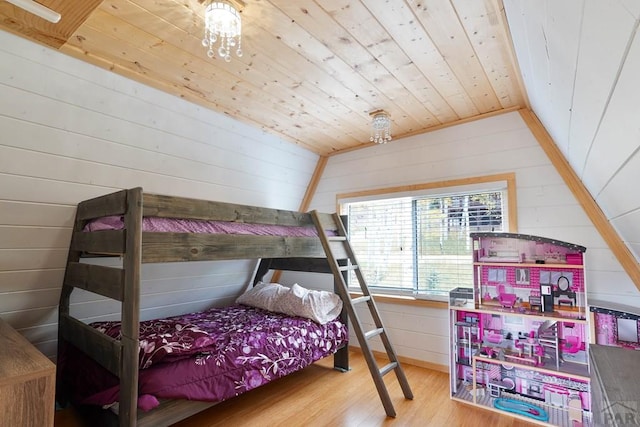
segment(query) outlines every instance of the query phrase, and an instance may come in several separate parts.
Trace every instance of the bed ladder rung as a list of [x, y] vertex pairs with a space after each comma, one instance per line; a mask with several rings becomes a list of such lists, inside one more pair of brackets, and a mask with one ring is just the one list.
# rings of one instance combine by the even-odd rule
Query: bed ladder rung
[[367, 295], [368, 296], [363, 296], [351, 299], [351, 303], [354, 305], [364, 302], [370, 301], [371, 297]]
[[[338, 229], [337, 236], [328, 236], [323, 232], [323, 228], [318, 212], [312, 211], [311, 216], [315, 225], [334, 277], [336, 288], [342, 299], [352, 325], [353, 330], [357, 338], [386, 413], [389, 417], [395, 417], [396, 413], [387, 389], [382, 377], [390, 371], [394, 371], [405, 398], [412, 399], [413, 395], [406, 377], [384, 327], [373, 297], [370, 292], [363, 273], [359, 267], [355, 255], [348, 239], [347, 233], [339, 215], [334, 213], [333, 218]], [[369, 345], [368, 340], [379, 335], [390, 363], [379, 370], [372, 350]], [[371, 331], [365, 333], [358, 314], [355, 309], [354, 304], [367, 301], [367, 305], [375, 326]], [[350, 297], [346, 271], [354, 271], [362, 296], [352, 299]], [[333, 252], [334, 247], [340, 252], [340, 260]], [[346, 265], [340, 265], [346, 260]]]
[[393, 362], [386, 365], [382, 368], [379, 371], [379, 372], [381, 376], [385, 376], [388, 373], [394, 369], [398, 366], [398, 363], [397, 362]]
[[366, 340], [370, 340], [372, 338], [383, 334], [384, 333], [384, 329], [382, 328], [377, 328], [375, 329], [374, 329], [365, 333], [364, 336]]

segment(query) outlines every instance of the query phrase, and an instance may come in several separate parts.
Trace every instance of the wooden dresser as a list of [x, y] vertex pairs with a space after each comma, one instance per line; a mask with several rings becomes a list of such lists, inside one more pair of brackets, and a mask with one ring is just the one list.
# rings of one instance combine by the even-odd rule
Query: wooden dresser
[[640, 425], [640, 376], [638, 368], [640, 367], [640, 351], [636, 351], [617, 347], [591, 344], [590, 348], [591, 368], [592, 412], [594, 426], [625, 426]]
[[0, 427], [40, 427], [53, 426], [55, 403], [55, 365], [24, 338], [0, 318]]

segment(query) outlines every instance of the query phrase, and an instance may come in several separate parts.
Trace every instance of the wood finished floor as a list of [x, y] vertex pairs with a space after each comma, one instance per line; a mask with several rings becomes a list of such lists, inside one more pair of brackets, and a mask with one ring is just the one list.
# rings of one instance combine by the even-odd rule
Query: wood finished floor
[[[252, 427], [279, 426], [287, 427], [308, 426], [415, 426], [452, 427], [456, 426], [531, 427], [535, 425], [510, 417], [450, 400], [448, 374], [410, 365], [403, 365], [414, 395], [414, 400], [405, 400], [393, 372], [384, 377], [397, 413], [397, 418], [387, 418], [363, 357], [358, 351], [351, 351], [351, 372], [342, 373], [332, 369], [332, 358], [327, 358], [301, 371], [213, 407], [173, 426], [176, 427], [196, 427], [233, 426]], [[55, 427], [85, 427], [70, 409], [56, 412]]]

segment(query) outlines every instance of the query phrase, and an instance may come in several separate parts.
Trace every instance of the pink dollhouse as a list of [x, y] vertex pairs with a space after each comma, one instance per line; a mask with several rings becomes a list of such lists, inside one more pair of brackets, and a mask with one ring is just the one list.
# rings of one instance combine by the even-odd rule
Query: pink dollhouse
[[471, 233], [473, 247], [474, 288], [456, 288], [450, 295], [451, 339], [451, 398], [500, 411], [504, 399], [516, 407], [538, 408], [540, 413], [549, 413], [548, 424], [575, 427], [591, 425], [588, 350], [590, 328], [588, 324], [583, 259], [584, 247], [542, 237], [508, 233]]

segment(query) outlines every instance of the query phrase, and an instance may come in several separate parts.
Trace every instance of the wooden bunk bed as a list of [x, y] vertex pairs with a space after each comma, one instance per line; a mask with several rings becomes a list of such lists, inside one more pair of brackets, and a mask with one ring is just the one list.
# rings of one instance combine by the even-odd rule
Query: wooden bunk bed
[[[142, 263], [242, 259], [261, 259], [254, 285], [270, 269], [332, 273], [331, 268], [321, 242], [317, 237], [297, 237], [262, 235], [218, 234], [200, 234], [177, 232], [146, 232], [142, 230], [143, 217], [176, 218], [315, 228], [311, 214], [143, 193], [142, 188], [133, 188], [81, 202], [78, 206], [59, 306], [59, 349], [69, 342], [120, 379], [119, 414], [115, 415], [111, 411], [99, 410], [100, 417], [106, 417], [106, 425], [135, 426], [150, 426], [169, 425], [203, 410], [216, 403], [178, 399], [161, 402], [160, 406], [147, 413], [137, 410], [139, 364], [138, 355], [140, 292], [140, 272]], [[121, 340], [115, 340], [70, 315], [70, 297], [74, 288], [80, 288], [121, 302]], [[95, 232], [83, 232], [87, 223], [94, 218], [121, 216], [124, 222], [124, 229]], [[86, 254], [122, 257], [122, 269], [78, 262]], [[348, 350], [345, 345], [334, 354], [334, 364], [337, 369], [348, 370]], [[324, 229], [336, 230], [334, 216], [327, 214], [319, 214]], [[64, 378], [59, 378], [59, 397], [63, 401], [66, 395]], [[346, 314], [343, 309], [341, 318], [346, 325]]]

